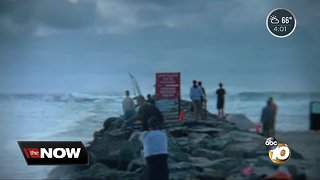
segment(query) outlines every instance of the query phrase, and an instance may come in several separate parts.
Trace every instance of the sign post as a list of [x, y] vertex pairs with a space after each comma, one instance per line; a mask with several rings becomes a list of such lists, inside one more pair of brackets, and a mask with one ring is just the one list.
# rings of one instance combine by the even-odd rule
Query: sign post
[[155, 85], [156, 91], [156, 99], [159, 100], [177, 100], [178, 102], [178, 116], [180, 115], [181, 103], [180, 104], [181, 99], [180, 88], [180, 72], [172, 72], [168, 73], [156, 73], [156, 87]]

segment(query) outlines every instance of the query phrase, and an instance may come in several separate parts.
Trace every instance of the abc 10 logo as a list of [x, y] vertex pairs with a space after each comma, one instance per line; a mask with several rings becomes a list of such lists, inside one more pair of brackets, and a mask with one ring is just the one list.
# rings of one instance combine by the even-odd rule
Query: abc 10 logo
[[270, 160], [276, 164], [281, 164], [286, 162], [290, 159], [291, 155], [291, 152], [287, 144], [278, 142], [274, 137], [270, 137], [266, 139], [265, 144], [267, 146], [269, 153], [268, 153]]

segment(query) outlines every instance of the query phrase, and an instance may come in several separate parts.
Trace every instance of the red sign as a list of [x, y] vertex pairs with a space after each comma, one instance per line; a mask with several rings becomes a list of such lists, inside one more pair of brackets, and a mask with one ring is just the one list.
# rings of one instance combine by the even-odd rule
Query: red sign
[[157, 99], [174, 99], [179, 98], [180, 94], [180, 73], [157, 73], [156, 76], [156, 95]]

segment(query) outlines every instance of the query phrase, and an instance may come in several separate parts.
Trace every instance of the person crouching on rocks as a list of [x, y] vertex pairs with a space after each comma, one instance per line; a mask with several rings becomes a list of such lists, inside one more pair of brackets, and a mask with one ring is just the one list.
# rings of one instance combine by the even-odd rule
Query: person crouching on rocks
[[147, 102], [152, 105], [155, 105], [155, 100], [149, 93], [147, 96]]
[[139, 108], [138, 112], [131, 118], [126, 121], [125, 122], [122, 126], [123, 130], [124, 129], [126, 128], [128, 124], [135, 122], [137, 120], [141, 120], [142, 122], [142, 130], [145, 131], [149, 129], [148, 126], [148, 119], [152, 116], [154, 116], [158, 118], [160, 123], [159, 128], [164, 121], [164, 118], [162, 114], [159, 109], [155, 106], [148, 103], [147, 102], [144, 97], [140, 95], [140, 96], [137, 97], [137, 101]]
[[148, 120], [148, 125], [149, 131], [143, 131], [140, 135], [139, 140], [142, 142], [143, 146], [143, 152], [145, 160], [146, 160], [147, 166], [148, 175], [147, 176], [149, 180], [159, 179], [160, 180], [168, 180], [169, 178], [169, 173], [167, 160], [168, 154], [168, 142], [166, 134], [163, 131], [159, 130], [159, 125], [160, 121], [157, 117], [153, 116], [151, 116]]

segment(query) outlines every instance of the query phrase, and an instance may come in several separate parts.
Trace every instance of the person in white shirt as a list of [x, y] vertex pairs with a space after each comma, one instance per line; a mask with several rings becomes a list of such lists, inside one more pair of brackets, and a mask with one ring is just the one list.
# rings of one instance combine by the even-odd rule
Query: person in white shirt
[[124, 113], [124, 119], [126, 120], [132, 117], [135, 113], [135, 107], [134, 102], [132, 98], [130, 98], [130, 93], [127, 89], [125, 92], [126, 97], [123, 99], [122, 104], [123, 109]]
[[147, 163], [148, 177], [149, 180], [158, 179], [165, 180], [169, 179], [169, 173], [167, 160], [168, 156], [168, 142], [166, 134], [163, 131], [159, 130], [159, 125], [160, 121], [157, 117], [153, 116], [151, 116], [148, 120], [148, 125], [149, 131], [143, 131], [140, 135], [139, 140], [142, 142], [143, 146], [143, 153]]

